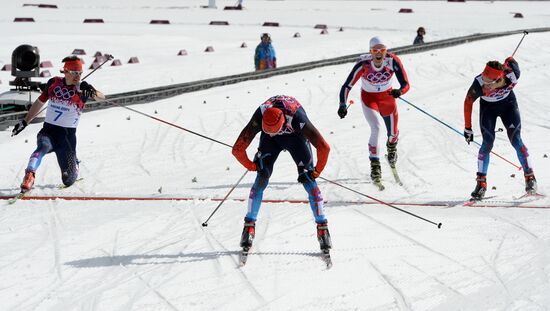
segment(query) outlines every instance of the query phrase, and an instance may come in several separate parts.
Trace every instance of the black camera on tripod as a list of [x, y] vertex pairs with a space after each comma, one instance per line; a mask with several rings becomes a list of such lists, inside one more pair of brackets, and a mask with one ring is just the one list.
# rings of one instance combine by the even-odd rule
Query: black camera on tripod
[[38, 48], [25, 44], [17, 47], [12, 54], [12, 65], [11, 74], [15, 77], [15, 81], [10, 81], [9, 85], [15, 86], [17, 91], [33, 91], [31, 90], [39, 91], [40, 82], [34, 82], [30, 79], [34, 77], [39, 77], [40, 73], [40, 56]]

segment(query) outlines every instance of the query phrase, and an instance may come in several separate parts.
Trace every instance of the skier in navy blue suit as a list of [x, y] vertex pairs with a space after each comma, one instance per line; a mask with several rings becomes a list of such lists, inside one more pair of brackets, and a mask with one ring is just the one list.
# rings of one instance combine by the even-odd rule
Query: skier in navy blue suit
[[[255, 235], [255, 223], [261, 204], [264, 190], [267, 186], [276, 160], [281, 151], [285, 150], [289, 152], [297, 166], [298, 174], [298, 180], [307, 192], [311, 208], [317, 224], [318, 239], [323, 250], [332, 248], [323, 206], [323, 198], [315, 180], [321, 173], [327, 163], [330, 147], [308, 118], [305, 111], [295, 98], [283, 95], [278, 95], [270, 98], [257, 108], [250, 121], [242, 131], [233, 147], [233, 154], [242, 165], [251, 171], [257, 171], [256, 179], [250, 191], [247, 214], [241, 239], [241, 247], [247, 250], [252, 246], [252, 242]], [[247, 157], [246, 150], [258, 132], [262, 132], [257, 153], [253, 162]], [[310, 143], [317, 149], [317, 162], [314, 166]]]
[[537, 189], [537, 184], [527, 148], [521, 138], [521, 119], [517, 101], [513, 89], [516, 85], [520, 76], [519, 64], [510, 56], [503, 64], [497, 61], [488, 62], [483, 72], [477, 76], [468, 91], [464, 104], [464, 112], [465, 126], [464, 135], [467, 142], [473, 141], [474, 133], [472, 129], [471, 115], [473, 102], [480, 96], [480, 128], [482, 133], [483, 141], [478, 153], [478, 167], [476, 188], [471, 194], [473, 199], [479, 200], [484, 197], [487, 187], [486, 177], [489, 164], [490, 155], [495, 138], [496, 119], [500, 117], [506, 129], [507, 135], [516, 152], [524, 172], [526, 193], [535, 194]]

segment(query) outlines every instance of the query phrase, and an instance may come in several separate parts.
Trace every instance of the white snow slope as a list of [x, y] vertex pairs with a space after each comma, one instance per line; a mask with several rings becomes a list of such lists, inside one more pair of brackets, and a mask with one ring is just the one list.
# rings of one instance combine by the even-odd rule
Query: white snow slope
[[[196, 198], [189, 201], [18, 201], [12, 205], [0, 200], [0, 307], [5, 310], [550, 310], [550, 199], [515, 200], [516, 208], [504, 207], [523, 194], [523, 172], [493, 155], [488, 177], [490, 202], [498, 208], [462, 207], [475, 185], [477, 147], [466, 144], [461, 136], [400, 100], [399, 170], [405, 186], [396, 185], [385, 162], [382, 167], [386, 190], [380, 192], [370, 183], [367, 145], [369, 130], [358, 104], [351, 106], [349, 116], [342, 120], [336, 114], [339, 90], [353, 64], [345, 64], [197, 92], [133, 108], [231, 145], [258, 105], [273, 94], [288, 94], [297, 98], [331, 146], [330, 160], [322, 176], [437, 223], [444, 223], [441, 228], [321, 180], [319, 180], [333, 241], [333, 268], [327, 271], [319, 256], [314, 222], [308, 205], [300, 203], [263, 203], [257, 224], [254, 245], [246, 267], [237, 267], [238, 247], [246, 205], [245, 200], [255, 175], [250, 172], [204, 228], [200, 226], [220, 202], [209, 199], [222, 198], [245, 171], [230, 153], [230, 148], [120, 108], [84, 113], [77, 134], [82, 181], [67, 189], [58, 189], [60, 174], [54, 154], [44, 157], [32, 195], [156, 197]], [[427, 27], [427, 41], [472, 33], [547, 26], [550, 5], [544, 2], [475, 2], [245, 1], [243, 12], [226, 12], [220, 8], [235, 3], [218, 1], [219, 10], [200, 9], [204, 1], [109, 1], [79, 2], [60, 0], [56, 11], [22, 6], [23, 1], [2, 2], [0, 60], [8, 62], [13, 48], [22, 43], [35, 44], [58, 71], [61, 58], [78, 47], [88, 50], [87, 63], [97, 49], [124, 59], [139, 55], [143, 63], [102, 69], [90, 76], [89, 82], [108, 93], [245, 72], [251, 68], [253, 49], [261, 32], [270, 31], [282, 65], [364, 51], [369, 37], [380, 33], [393, 45], [409, 44], [418, 25]], [[518, 35], [401, 57], [413, 87], [404, 98], [460, 131], [463, 126], [463, 99], [470, 84], [488, 60], [502, 60], [511, 54], [520, 39]], [[547, 98], [550, 33], [528, 34], [516, 56], [523, 72], [515, 90], [522, 116], [522, 136], [532, 158], [541, 194], [548, 194], [550, 173], [548, 136], [550, 108]], [[0, 132], [0, 196], [16, 194], [41, 124], [32, 124], [15, 138], [9, 131]], [[279, 158], [264, 199], [304, 200], [308, 197], [299, 183], [291, 157], [284, 152]], [[497, 133], [494, 151], [518, 165], [518, 160], [504, 133]], [[329, 36], [320, 36], [313, 26], [319, 22], [346, 29], [340, 33], [329, 27]], [[82, 25], [82, 18], [105, 18], [105, 25]], [[208, 21], [224, 19], [232, 24], [223, 29], [207, 25]], [[34, 16], [35, 24], [14, 24], [12, 18]], [[172, 19], [173, 25], [148, 25], [150, 19]], [[478, 109], [474, 104], [474, 131], [479, 142]], [[278, 29], [259, 26], [267, 20], [283, 23]], [[214, 54], [202, 54], [205, 45], [220, 46]], [[193, 52], [184, 58], [174, 56], [181, 47]], [[0, 87], [7, 90], [8, 73], [2, 72]], [[401, 7], [414, 8], [414, 14], [396, 14]], [[525, 19], [512, 19], [510, 12], [523, 12]], [[351, 99], [358, 103], [359, 85], [355, 86]], [[446, 203], [447, 207], [402, 205]], [[250, 43], [247, 49], [238, 48], [242, 40]], [[304, 35], [299, 39], [290, 38], [298, 30]], [[258, 139], [248, 149], [252, 157]]]

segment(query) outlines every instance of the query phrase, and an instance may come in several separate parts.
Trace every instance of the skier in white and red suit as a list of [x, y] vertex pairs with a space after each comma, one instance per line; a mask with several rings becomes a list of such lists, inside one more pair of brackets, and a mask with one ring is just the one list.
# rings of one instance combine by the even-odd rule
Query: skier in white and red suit
[[[406, 93], [410, 87], [406, 73], [400, 59], [394, 54], [387, 51], [387, 45], [378, 37], [373, 37], [370, 41], [370, 53], [362, 55], [351, 71], [341, 89], [340, 94], [338, 114], [343, 119], [347, 113], [346, 103], [350, 91], [355, 83], [361, 78], [361, 97], [363, 113], [371, 129], [371, 133], [369, 141], [369, 158], [371, 162], [371, 177], [375, 182], [379, 182], [381, 178], [380, 157], [380, 151], [378, 145], [380, 126], [377, 114], [381, 115], [385, 124], [388, 138], [386, 143], [390, 165], [394, 166], [397, 159], [396, 147], [398, 140], [398, 111], [395, 99]], [[395, 75], [401, 87], [396, 89], [392, 88], [392, 84]]]

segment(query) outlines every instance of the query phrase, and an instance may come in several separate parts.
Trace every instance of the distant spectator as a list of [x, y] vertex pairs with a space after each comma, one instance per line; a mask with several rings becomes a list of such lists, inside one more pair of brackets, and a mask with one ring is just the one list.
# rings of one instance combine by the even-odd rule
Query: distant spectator
[[256, 71], [260, 70], [271, 69], [276, 68], [276, 54], [274, 49], [271, 43], [271, 38], [268, 33], [264, 33], [261, 37], [261, 43], [256, 47], [254, 59]]
[[424, 36], [426, 33], [424, 27], [419, 27], [417, 30], [417, 35], [415, 39], [414, 40], [413, 45], [424, 44]]

